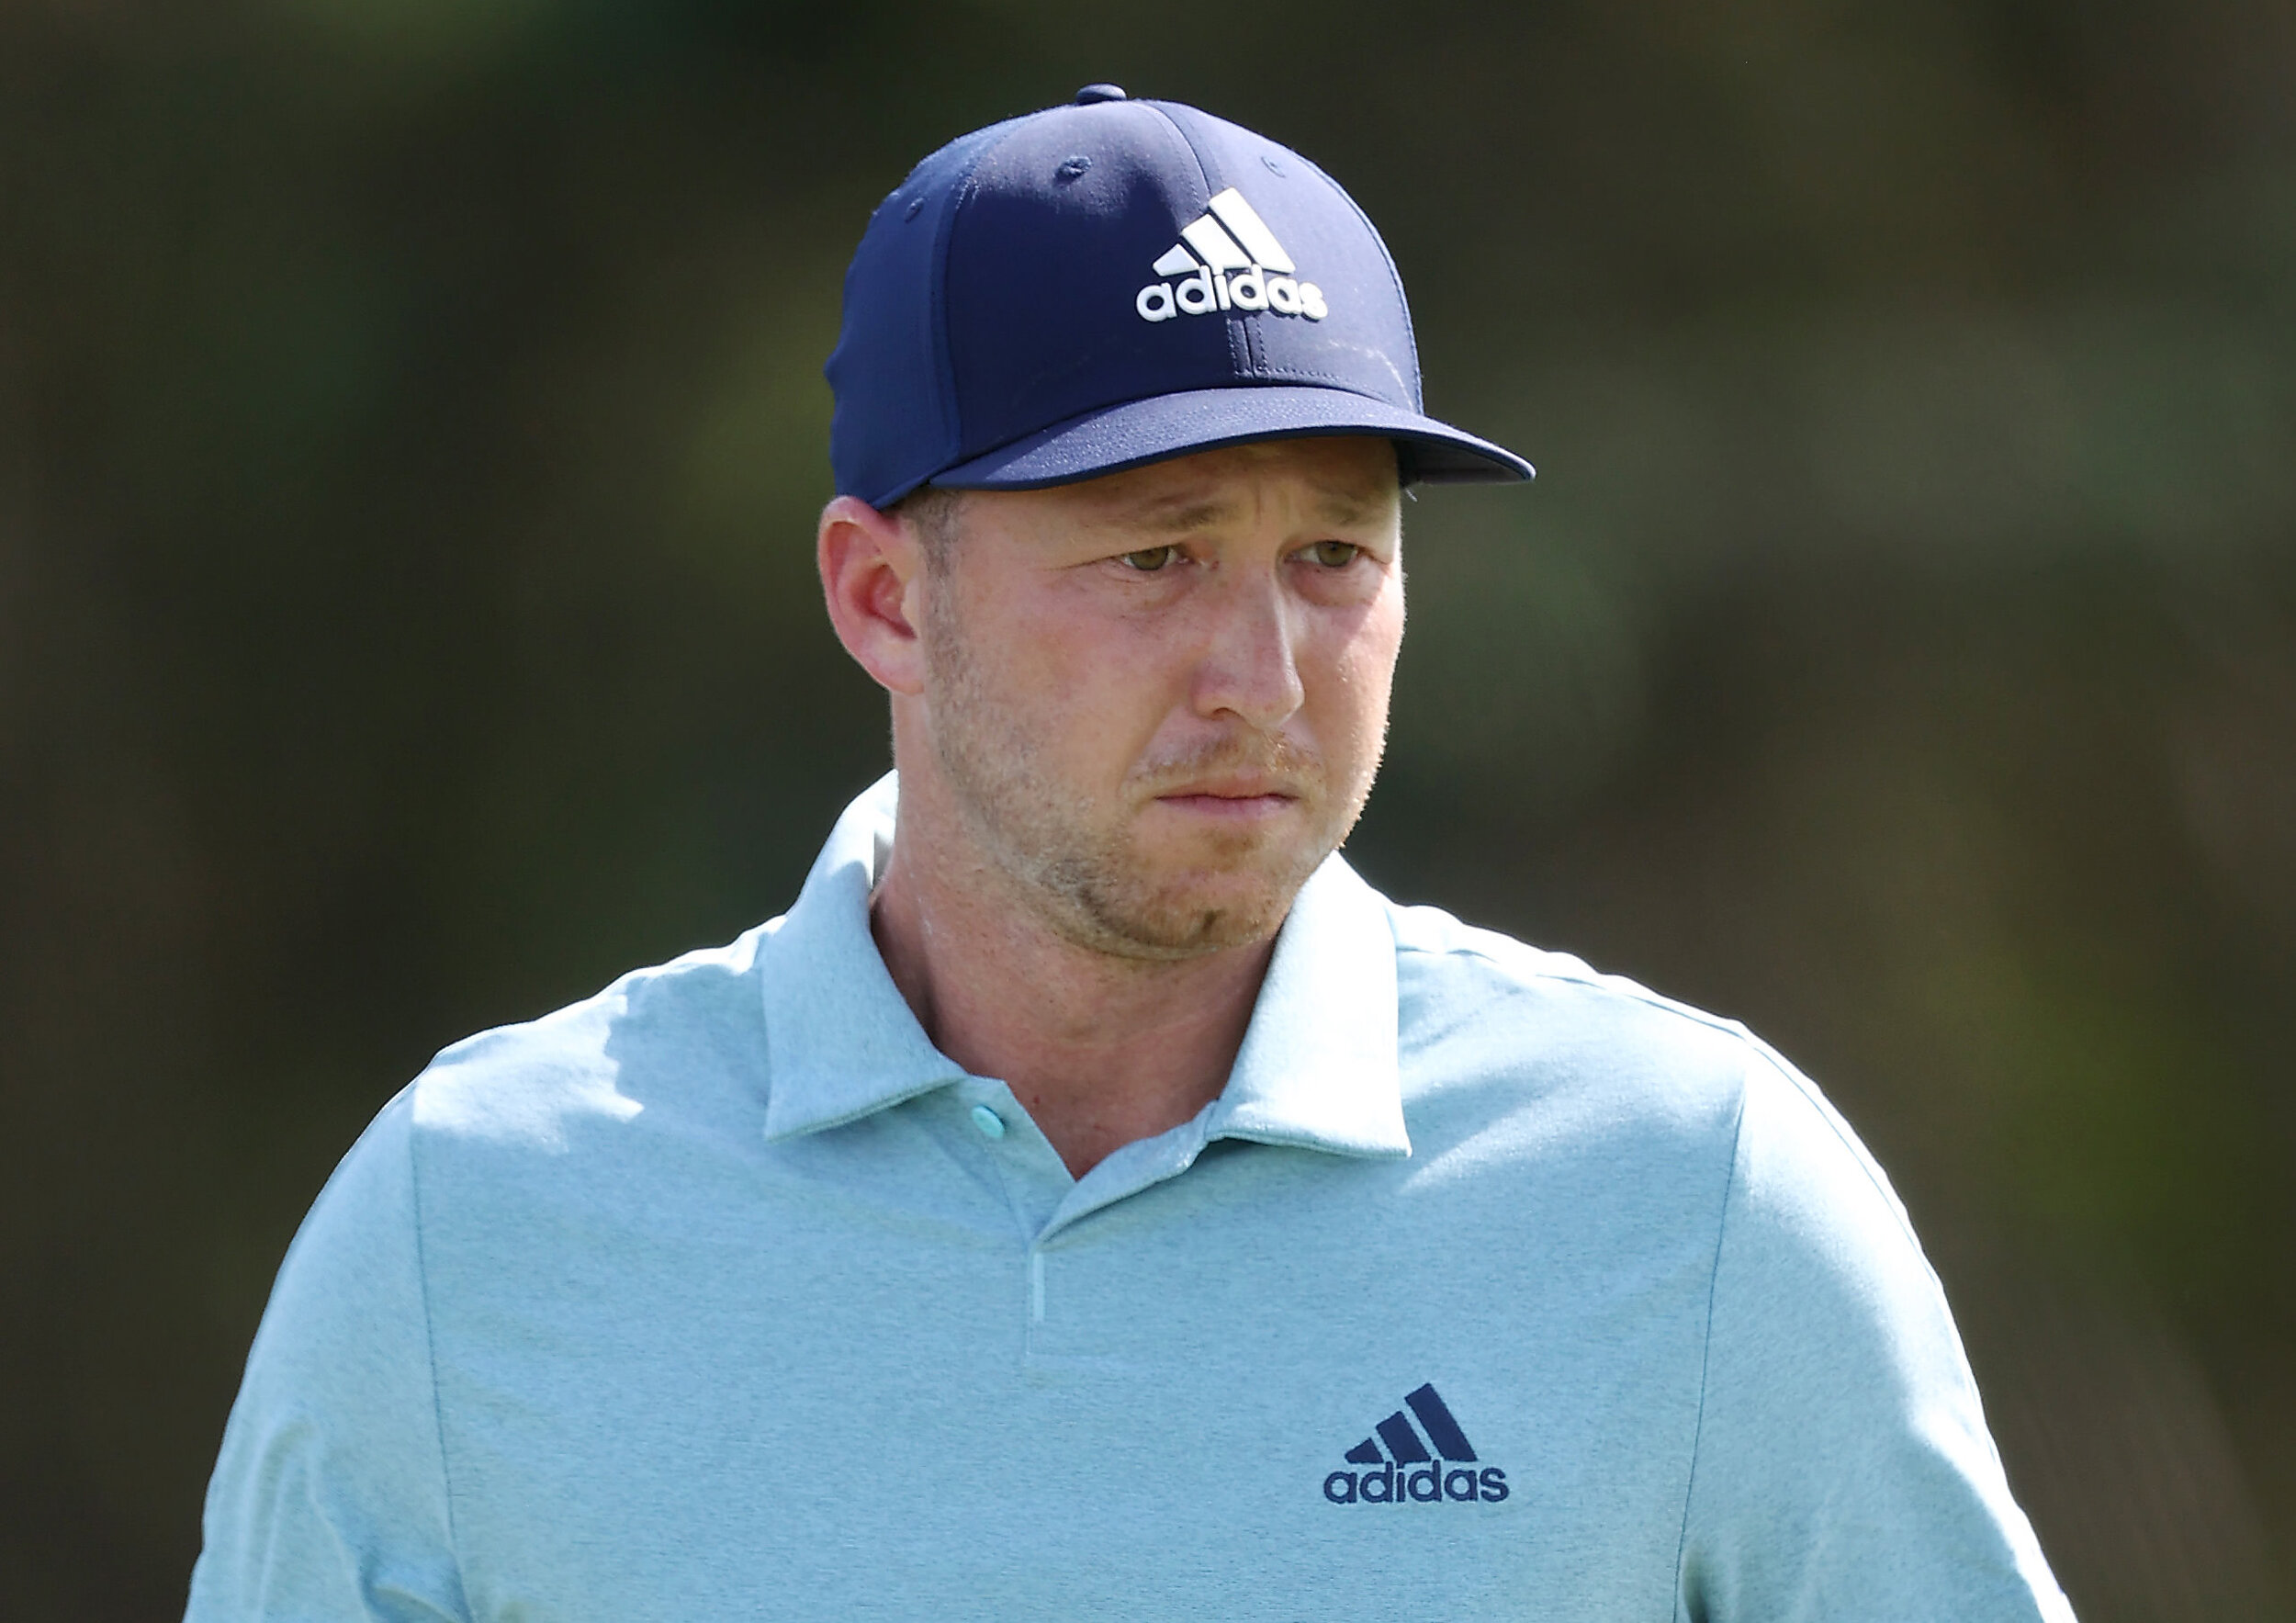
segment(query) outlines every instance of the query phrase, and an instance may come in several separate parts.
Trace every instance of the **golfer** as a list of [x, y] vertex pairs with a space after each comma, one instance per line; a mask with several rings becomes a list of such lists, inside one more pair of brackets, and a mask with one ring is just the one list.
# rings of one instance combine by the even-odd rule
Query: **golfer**
[[2003, 1477], [1946, 1304], [1884, 1176], [1810, 1083], [1739, 1027], [1367, 886], [1337, 854], [1373, 784], [1405, 613], [1400, 500], [1409, 485], [1529, 477], [1515, 455], [1425, 416], [1403, 292], [1373, 227], [1332, 180], [1295, 152], [1197, 110], [1092, 85], [1069, 105], [976, 131], [928, 158], [875, 211], [848, 274], [819, 568], [842, 644], [890, 696], [895, 772], [845, 810], [787, 915], [543, 1019], [456, 1044], [384, 1110], [329, 1182], [284, 1262], [210, 1486], [189, 1615], [203, 1620], [1061, 1619], [2011, 1620], [2071, 1617]]

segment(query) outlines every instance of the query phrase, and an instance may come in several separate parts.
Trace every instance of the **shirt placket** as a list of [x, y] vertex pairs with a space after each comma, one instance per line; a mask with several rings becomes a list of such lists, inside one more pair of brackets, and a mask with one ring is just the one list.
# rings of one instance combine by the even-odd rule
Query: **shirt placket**
[[962, 1126], [991, 1167], [1013, 1216], [1019, 1259], [1019, 1301], [1026, 1360], [1045, 1367], [1076, 1360], [1097, 1361], [1123, 1356], [1122, 1326], [1087, 1322], [1061, 1286], [1093, 1265], [1092, 1213], [1187, 1169], [1204, 1143], [1202, 1118], [1164, 1134], [1123, 1147], [1079, 1180], [1071, 1177], [1056, 1151], [1002, 1082], [970, 1077], [953, 1091]]

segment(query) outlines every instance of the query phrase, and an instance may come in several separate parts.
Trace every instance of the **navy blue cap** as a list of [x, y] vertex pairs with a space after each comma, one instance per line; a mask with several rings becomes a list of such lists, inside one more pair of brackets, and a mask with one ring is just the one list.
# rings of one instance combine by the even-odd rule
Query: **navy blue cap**
[[1070, 105], [1015, 118], [962, 137], [925, 159], [875, 210], [846, 276], [841, 336], [825, 369], [836, 397], [830, 450], [838, 490], [883, 508], [927, 483], [955, 489], [1025, 489], [1061, 484], [1218, 445], [1296, 435], [1367, 434], [1396, 441], [1408, 479], [1496, 482], [1530, 478], [1531, 465], [1507, 450], [1425, 416], [1410, 317], [1394, 265], [1370, 221], [1333, 179], [1286, 147], [1180, 103], [1129, 100], [1116, 85], [1094, 85]]

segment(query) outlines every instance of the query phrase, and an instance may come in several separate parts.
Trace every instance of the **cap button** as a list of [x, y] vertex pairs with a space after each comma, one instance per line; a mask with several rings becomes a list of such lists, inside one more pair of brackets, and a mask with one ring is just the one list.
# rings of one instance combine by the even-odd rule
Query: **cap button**
[[1123, 87], [1111, 84], [1100, 83], [1085, 85], [1075, 94], [1075, 104], [1079, 106], [1129, 99]]

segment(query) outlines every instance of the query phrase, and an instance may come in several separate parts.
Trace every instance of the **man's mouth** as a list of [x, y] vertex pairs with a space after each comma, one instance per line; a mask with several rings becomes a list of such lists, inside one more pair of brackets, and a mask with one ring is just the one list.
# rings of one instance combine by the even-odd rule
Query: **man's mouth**
[[1203, 816], [1246, 821], [1275, 816], [1289, 810], [1300, 797], [1296, 790], [1285, 783], [1262, 779], [1219, 779], [1176, 786], [1156, 796], [1158, 801], [1174, 808]]

